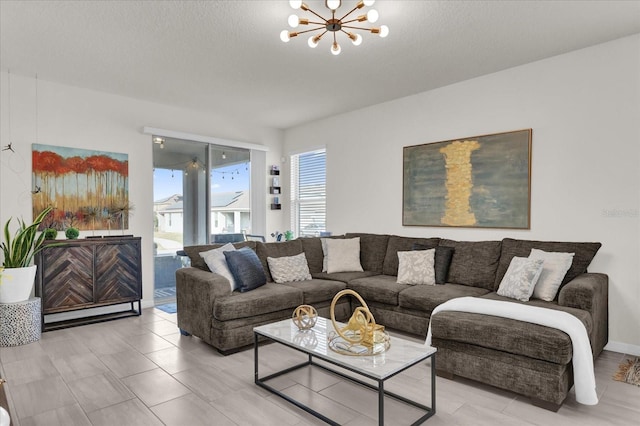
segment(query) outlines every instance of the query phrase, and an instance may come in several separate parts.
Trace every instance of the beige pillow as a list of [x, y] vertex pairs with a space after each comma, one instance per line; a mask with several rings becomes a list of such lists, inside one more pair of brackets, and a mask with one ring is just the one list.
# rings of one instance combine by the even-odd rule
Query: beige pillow
[[280, 283], [299, 281], [310, 280], [313, 278], [312, 277], [309, 271], [308, 265], [305, 253], [301, 253], [294, 256], [287, 256], [275, 258], [271, 257], [267, 257], [268, 267], [275, 283]]
[[236, 251], [235, 247], [230, 242], [220, 247], [204, 252], [199, 253], [211, 271], [228, 279], [230, 283], [231, 291], [234, 291], [238, 286], [228, 266], [224, 252], [227, 251]]
[[348, 239], [322, 239], [326, 248], [325, 255], [327, 263], [326, 273], [344, 272], [350, 272], [363, 271], [360, 261], [360, 237]]
[[535, 286], [532, 297], [548, 301], [553, 301], [564, 278], [567, 272], [571, 267], [575, 253], [551, 252], [547, 252], [537, 249], [532, 249], [529, 258], [532, 259], [542, 259], [544, 262], [542, 272]]
[[398, 284], [407, 284], [414, 285], [421, 284], [436, 285], [434, 264], [435, 254], [435, 249], [428, 250], [410, 251], [401, 251], [397, 252], [399, 263], [397, 281]]

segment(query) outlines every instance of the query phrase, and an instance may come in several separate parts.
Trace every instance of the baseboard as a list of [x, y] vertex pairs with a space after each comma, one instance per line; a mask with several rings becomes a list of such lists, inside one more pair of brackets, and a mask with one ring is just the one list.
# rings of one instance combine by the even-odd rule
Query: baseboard
[[149, 308], [153, 308], [155, 305], [155, 304], [153, 299], [149, 300], [145, 299], [142, 299], [141, 304], [143, 309]]
[[640, 356], [640, 346], [636, 345], [633, 345], [621, 342], [609, 341], [607, 345], [603, 348], [606, 350], [627, 354], [629, 355]]

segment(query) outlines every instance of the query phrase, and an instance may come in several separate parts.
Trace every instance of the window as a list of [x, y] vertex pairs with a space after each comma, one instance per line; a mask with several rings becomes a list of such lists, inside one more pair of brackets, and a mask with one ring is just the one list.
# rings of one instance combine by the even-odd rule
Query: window
[[326, 149], [291, 155], [291, 228], [296, 236], [318, 236], [326, 230]]

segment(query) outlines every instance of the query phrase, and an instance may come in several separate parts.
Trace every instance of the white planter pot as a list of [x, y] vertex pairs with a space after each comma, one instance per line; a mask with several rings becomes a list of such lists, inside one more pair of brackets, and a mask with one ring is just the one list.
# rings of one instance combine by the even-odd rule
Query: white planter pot
[[25, 268], [5, 268], [0, 274], [0, 303], [13, 303], [28, 300], [34, 285], [37, 266], [33, 265]]

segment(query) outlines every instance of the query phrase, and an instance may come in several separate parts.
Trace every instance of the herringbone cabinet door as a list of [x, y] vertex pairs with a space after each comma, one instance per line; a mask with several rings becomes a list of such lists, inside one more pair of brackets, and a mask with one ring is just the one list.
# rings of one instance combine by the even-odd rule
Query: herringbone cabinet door
[[67, 310], [68, 307], [79, 307], [92, 304], [94, 299], [93, 290], [93, 246], [71, 246], [69, 247], [58, 247], [46, 249], [43, 253], [45, 269], [44, 278], [46, 285], [43, 290], [44, 294], [43, 307], [45, 313]]
[[96, 303], [103, 303], [113, 301], [125, 301], [137, 300], [141, 298], [140, 283], [140, 270], [139, 247], [135, 244], [129, 243], [127, 244], [117, 244], [96, 246], [96, 272], [95, 291]]

